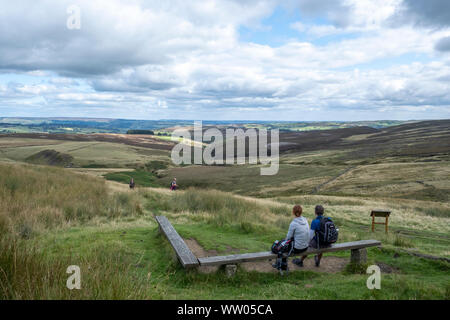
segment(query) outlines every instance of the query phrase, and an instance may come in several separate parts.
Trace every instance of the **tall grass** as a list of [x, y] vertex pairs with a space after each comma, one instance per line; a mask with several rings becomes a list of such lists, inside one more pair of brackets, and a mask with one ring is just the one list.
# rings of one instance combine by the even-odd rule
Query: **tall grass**
[[[53, 229], [80, 225], [98, 217], [115, 218], [142, 214], [138, 194], [109, 193], [103, 180], [96, 178], [79, 175], [61, 169], [42, 166], [0, 164], [0, 299], [26, 299], [97, 298], [110, 299], [134, 297], [144, 297], [143, 284], [136, 283], [129, 270], [130, 264], [126, 263], [118, 250], [93, 251], [86, 257], [77, 257], [76, 262], [71, 261], [71, 256], [61, 255], [56, 258], [45, 255], [45, 248], [37, 247], [36, 243], [27, 239], [33, 238], [36, 233], [42, 233]], [[85, 269], [91, 270], [83, 281], [88, 289], [77, 291], [69, 291], [64, 284], [68, 276], [65, 272], [67, 267], [71, 264], [80, 264], [80, 258]]]
[[36, 232], [52, 228], [77, 224], [86, 222], [97, 216], [115, 217], [140, 214], [142, 211], [137, 196], [118, 194], [110, 195], [103, 180], [92, 177], [78, 175], [61, 169], [42, 166], [0, 164], [0, 230], [26, 238], [30, 237]]
[[[61, 255], [56, 258], [50, 258], [37, 248], [15, 238], [2, 238], [0, 242], [0, 300], [11, 299], [121, 299], [137, 298], [142, 299], [149, 298], [145, 278], [138, 280], [132, 267], [131, 263], [123, 263], [127, 258], [120, 252], [103, 251], [94, 250], [88, 256], [80, 257], [70, 257]], [[66, 271], [69, 265], [78, 265], [81, 269], [81, 290], [69, 290], [66, 286], [68, 275]]]
[[215, 190], [203, 190], [191, 188], [181, 193], [174, 193], [172, 197], [152, 194], [147, 194], [146, 197], [150, 200], [148, 204], [149, 209], [167, 211], [169, 214], [174, 213], [175, 217], [182, 212], [184, 217], [188, 216], [191, 221], [206, 223], [219, 227], [231, 227], [246, 233], [264, 233], [276, 230], [287, 228], [292, 217], [291, 212], [292, 209], [290, 205], [266, 205], [259, 202], [242, 198], [236, 197], [231, 194]]
[[436, 207], [426, 208], [416, 207], [416, 210], [420, 212], [421, 210], [425, 215], [429, 216], [438, 217], [449, 218], [450, 216], [450, 209], [448, 208], [440, 208]]

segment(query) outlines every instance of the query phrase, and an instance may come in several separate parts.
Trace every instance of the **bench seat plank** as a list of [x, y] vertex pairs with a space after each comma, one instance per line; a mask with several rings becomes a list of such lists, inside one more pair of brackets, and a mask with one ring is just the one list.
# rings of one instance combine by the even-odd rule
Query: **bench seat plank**
[[[253, 261], [259, 260], [263, 260], [276, 259], [277, 255], [272, 253], [271, 251], [267, 251], [263, 252], [251, 253], [238, 254], [223, 256], [214, 256], [198, 258], [198, 260], [201, 266], [221, 265], [226, 264], [232, 264]], [[310, 248], [305, 252], [298, 255], [314, 254], [347, 250], [361, 249], [367, 247], [380, 246], [381, 242], [377, 240], [362, 240], [358, 241], [335, 244], [331, 246], [332, 247], [317, 249]]]
[[177, 232], [172, 225], [165, 216], [154, 216], [159, 225], [161, 230], [167, 238], [170, 243], [174, 249], [178, 258], [182, 265], [186, 268], [193, 268], [198, 266], [199, 264], [198, 260], [181, 237]]

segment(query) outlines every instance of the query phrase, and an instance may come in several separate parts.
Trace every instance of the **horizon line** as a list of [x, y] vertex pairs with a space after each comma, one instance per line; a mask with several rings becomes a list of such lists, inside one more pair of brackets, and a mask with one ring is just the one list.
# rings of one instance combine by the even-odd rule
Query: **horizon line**
[[269, 122], [267, 123], [280, 122], [292, 123], [301, 122], [367, 122], [390, 121], [406, 122], [417, 121], [429, 121], [446, 120], [450, 120], [450, 118], [419, 119], [409, 119], [405, 120], [391, 119], [362, 120], [257, 120], [253, 119], [249, 120], [229, 120], [231, 119], [223, 120], [199, 119], [142, 119], [120, 118], [96, 117], [88, 117], [78, 116], [68, 117], [60, 116], [62, 117], [55, 116], [51, 117], [43, 116], [42, 117], [36, 116], [0, 116], [0, 118], [5, 119], [47, 119], [51, 120], [66, 119], [77, 119], [100, 120], [116, 120], [139, 121], [194, 121], [217, 122]]

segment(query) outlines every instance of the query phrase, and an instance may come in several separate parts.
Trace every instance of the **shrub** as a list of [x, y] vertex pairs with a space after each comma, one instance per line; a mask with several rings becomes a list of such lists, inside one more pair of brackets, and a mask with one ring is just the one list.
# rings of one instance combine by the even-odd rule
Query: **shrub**
[[397, 247], [405, 247], [409, 248], [413, 247], [412, 243], [403, 237], [396, 235], [395, 239], [394, 240], [393, 245]]

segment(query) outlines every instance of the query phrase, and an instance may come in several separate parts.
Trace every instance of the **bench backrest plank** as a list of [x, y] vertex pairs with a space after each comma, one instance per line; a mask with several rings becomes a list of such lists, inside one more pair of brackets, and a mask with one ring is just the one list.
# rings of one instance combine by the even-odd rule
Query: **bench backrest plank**
[[[238, 254], [223, 256], [214, 256], [208, 257], [198, 258], [200, 265], [218, 265], [239, 263], [260, 260], [265, 260], [274, 259], [278, 257], [270, 251], [263, 251], [265, 252], [250, 253]], [[317, 249], [310, 248], [305, 252], [298, 255], [313, 254], [322, 253], [365, 248], [367, 247], [380, 246], [382, 242], [375, 240], [362, 240], [358, 241], [335, 244], [331, 246], [332, 247]]]
[[178, 258], [182, 265], [186, 268], [193, 268], [198, 266], [199, 264], [198, 260], [181, 237], [177, 232], [172, 225], [165, 216], [154, 216], [159, 225], [160, 229], [167, 238], [170, 243], [174, 249]]

